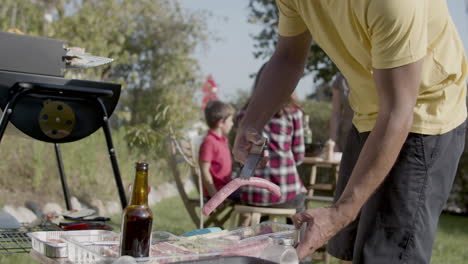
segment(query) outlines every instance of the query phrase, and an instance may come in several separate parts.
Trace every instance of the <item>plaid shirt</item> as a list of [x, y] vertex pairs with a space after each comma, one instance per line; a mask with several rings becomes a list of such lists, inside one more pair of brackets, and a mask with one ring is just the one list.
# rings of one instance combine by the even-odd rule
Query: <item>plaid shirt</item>
[[[267, 123], [262, 132], [264, 136], [269, 138], [268, 149], [270, 158], [266, 168], [256, 169], [255, 176], [271, 181], [279, 186], [282, 194], [280, 198], [272, 196], [270, 192], [266, 190], [249, 186], [242, 187], [241, 192], [241, 200], [248, 204], [260, 206], [266, 206], [283, 203], [294, 198], [298, 194], [306, 191], [298, 174], [296, 166], [303, 162], [305, 150], [303, 132], [303, 112], [296, 107], [293, 111], [287, 112], [281, 115], [277, 114]], [[238, 117], [238, 121], [245, 113], [241, 112]]]

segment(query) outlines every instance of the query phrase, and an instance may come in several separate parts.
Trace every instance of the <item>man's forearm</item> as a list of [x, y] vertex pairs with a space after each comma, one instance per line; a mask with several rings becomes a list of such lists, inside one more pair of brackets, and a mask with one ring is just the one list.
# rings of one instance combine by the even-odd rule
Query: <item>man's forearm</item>
[[365, 143], [345, 189], [336, 205], [339, 213], [343, 215], [343, 218], [350, 220], [354, 219], [363, 205], [372, 194], [383, 181], [390, 171], [396, 160], [408, 135], [413, 123], [414, 107], [416, 103], [420, 82], [423, 59], [407, 65], [389, 69], [374, 69], [374, 78], [379, 98], [379, 114], [375, 125]]
[[[395, 111], [378, 119], [377, 123], [367, 139], [350, 178], [344, 191], [336, 204], [338, 210], [348, 222], [354, 219], [363, 205], [372, 194], [383, 181], [390, 171], [395, 162], [408, 135], [412, 124], [413, 115], [412, 111]], [[345, 225], [349, 223], [342, 223]]]
[[250, 127], [260, 131], [276, 112], [288, 101], [303, 73], [305, 60], [304, 61], [296, 60], [291, 60], [286, 56], [273, 56], [265, 67], [259, 81], [258, 86], [255, 90], [240, 126], [243, 127]]

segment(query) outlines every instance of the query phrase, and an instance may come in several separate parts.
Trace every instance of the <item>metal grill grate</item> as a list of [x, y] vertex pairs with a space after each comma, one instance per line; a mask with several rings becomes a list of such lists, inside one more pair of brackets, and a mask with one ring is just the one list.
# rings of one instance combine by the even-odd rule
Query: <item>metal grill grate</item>
[[19, 229], [0, 229], [0, 254], [28, 253], [30, 252], [31, 248], [31, 241], [27, 234], [27, 233], [37, 231], [55, 231], [60, 230], [58, 227], [52, 224], [46, 224], [41, 226], [31, 227], [23, 227]]
[[28, 253], [31, 248], [31, 242], [28, 236], [27, 237], [27, 232], [17, 231], [13, 231], [9, 230], [9, 231], [2, 230], [0, 233], [0, 252], [1, 254], [24, 253]]

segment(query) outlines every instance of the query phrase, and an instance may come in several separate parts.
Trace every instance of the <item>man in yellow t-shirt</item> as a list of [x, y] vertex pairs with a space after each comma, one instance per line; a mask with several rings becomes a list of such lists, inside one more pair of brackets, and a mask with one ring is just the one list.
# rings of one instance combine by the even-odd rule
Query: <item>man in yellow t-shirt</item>
[[258, 143], [263, 126], [291, 94], [302, 74], [312, 39], [329, 55], [349, 82], [350, 90], [349, 101], [354, 112], [353, 127], [344, 150], [334, 206], [314, 209], [293, 216], [297, 228], [306, 221], [308, 225], [305, 240], [296, 248], [301, 259], [328, 241], [328, 251], [338, 258], [356, 263], [429, 263], [439, 216], [450, 191], [464, 144], [466, 109], [466, 87], [467, 65], [461, 41], [448, 11], [446, 0], [276, 0], [279, 11], [279, 36], [276, 49], [265, 69], [238, 131], [233, 153], [238, 161], [245, 162], [250, 145]]

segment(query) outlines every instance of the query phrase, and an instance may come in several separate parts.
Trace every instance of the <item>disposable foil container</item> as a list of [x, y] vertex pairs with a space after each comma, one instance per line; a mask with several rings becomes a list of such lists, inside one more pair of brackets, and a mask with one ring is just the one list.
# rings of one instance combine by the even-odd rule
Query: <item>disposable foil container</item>
[[44, 231], [32, 232], [27, 234], [31, 239], [32, 249], [45, 256], [52, 258], [64, 258], [68, 257], [68, 245], [62, 237], [64, 235], [78, 235], [89, 236], [102, 234], [109, 233], [114, 233], [110, 231], [100, 230], [84, 230], [82, 231]]
[[[160, 231], [152, 232], [152, 239], [150, 252], [150, 256], [146, 258], [135, 258], [138, 263], [153, 264], [171, 263], [179, 261], [196, 261], [205, 259], [211, 257], [220, 256], [222, 252], [205, 246], [199, 245], [192, 241], [179, 237], [167, 232]], [[88, 237], [74, 236], [63, 236], [68, 244], [69, 254], [68, 259], [76, 264], [109, 264], [115, 262], [120, 256], [120, 252], [119, 233], [114, 236], [92, 236]]]

